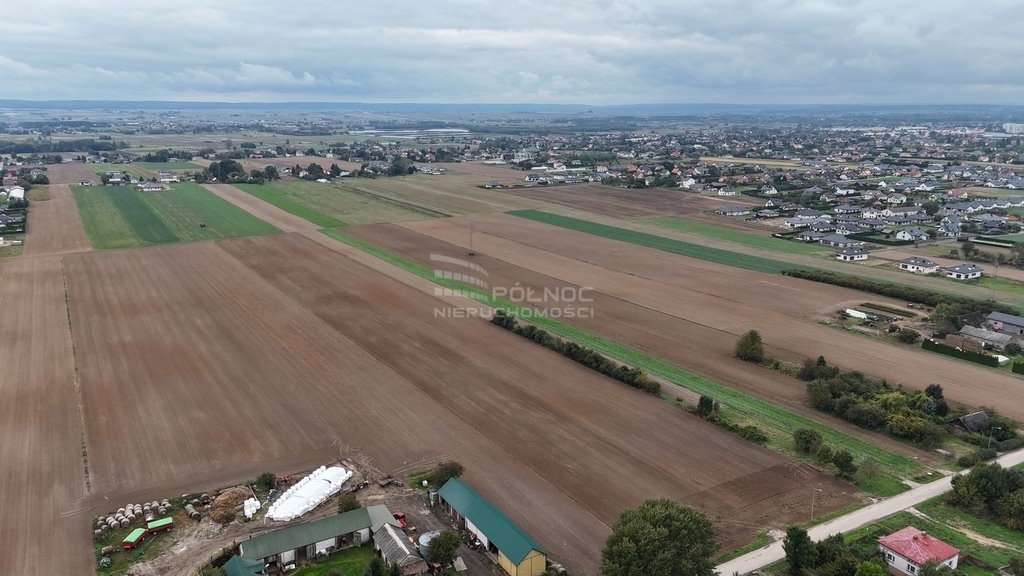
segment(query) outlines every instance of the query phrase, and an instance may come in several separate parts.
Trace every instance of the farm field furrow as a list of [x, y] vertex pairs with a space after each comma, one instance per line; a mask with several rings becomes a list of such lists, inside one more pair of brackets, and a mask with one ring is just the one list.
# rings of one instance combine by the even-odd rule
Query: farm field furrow
[[[1018, 401], [1019, 377], [935, 355], [922, 350], [880, 342], [819, 325], [820, 314], [829, 310], [864, 301], [865, 294], [849, 290], [831, 290], [821, 285], [704, 262], [582, 233], [503, 215], [474, 216], [475, 247], [478, 252], [573, 284], [584, 286], [702, 325], [738, 336], [751, 328], [760, 331], [767, 345], [783, 359], [795, 360], [824, 354], [830, 362], [921, 389], [934, 382], [943, 385], [949, 398], [970, 405], [991, 404], [1013, 418], [1024, 418], [1024, 406]], [[402, 223], [405, 227], [460, 246], [467, 246], [468, 222], [464, 219]], [[719, 350], [717, 354], [731, 354], [731, 350]], [[704, 350], [693, 350], [693, 354], [707, 354]], [[826, 295], [848, 294], [832, 299]]]
[[69, 330], [61, 261], [58, 257], [35, 257], [0, 262], [0, 308], [5, 312], [0, 330], [0, 412], [0, 508], [8, 520], [0, 524], [0, 536], [5, 564], [18, 567], [17, 573], [33, 575], [82, 574], [92, 565], [90, 514], [83, 510], [86, 486], [81, 419], [74, 380], [74, 354]]

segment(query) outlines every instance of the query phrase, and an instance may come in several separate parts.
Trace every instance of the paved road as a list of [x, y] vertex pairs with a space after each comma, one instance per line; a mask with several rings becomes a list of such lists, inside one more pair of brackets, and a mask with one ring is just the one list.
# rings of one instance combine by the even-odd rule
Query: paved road
[[[833, 534], [847, 532], [865, 525], [950, 491], [952, 474], [896, 496], [857, 510], [814, 527], [808, 530], [809, 536], [817, 542]], [[735, 573], [744, 574], [785, 558], [782, 541], [776, 541], [769, 545], [717, 566], [716, 571], [723, 576], [731, 576]], [[1003, 467], [1011, 467], [1024, 462], [1024, 449], [1005, 454], [997, 460]]]

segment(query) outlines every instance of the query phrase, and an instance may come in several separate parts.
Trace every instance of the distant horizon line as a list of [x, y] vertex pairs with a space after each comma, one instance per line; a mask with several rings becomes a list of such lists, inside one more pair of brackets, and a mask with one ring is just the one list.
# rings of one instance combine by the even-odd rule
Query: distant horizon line
[[633, 108], [652, 107], [700, 108], [705, 107], [736, 108], [889, 108], [893, 107], [912, 108], [1024, 108], [1024, 103], [1014, 104], [973, 103], [969, 102], [949, 103], [913, 103], [899, 102], [877, 103], [747, 103], [713, 102], [647, 102], [608, 104], [524, 102], [459, 102], [441, 101], [431, 102], [397, 101], [378, 102], [362, 101], [296, 100], [275, 101], [253, 100], [232, 101], [228, 100], [177, 100], [155, 99], [40, 99], [9, 98], [0, 100], [0, 106], [42, 104], [52, 105], [59, 104], [86, 105], [111, 104], [128, 105], [188, 105], [211, 106], [221, 105], [232, 106], [362, 106], [372, 107], [389, 106], [414, 107], [502, 107], [506, 108], [521, 107], [538, 108], [542, 107], [563, 108]]

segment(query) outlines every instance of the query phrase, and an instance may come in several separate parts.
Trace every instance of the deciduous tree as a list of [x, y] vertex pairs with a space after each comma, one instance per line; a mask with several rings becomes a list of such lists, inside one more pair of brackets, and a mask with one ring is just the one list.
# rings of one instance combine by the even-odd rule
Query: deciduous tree
[[712, 576], [715, 570], [710, 559], [717, 549], [711, 522], [700, 512], [667, 499], [647, 500], [641, 506], [624, 511], [615, 525], [602, 553], [601, 576]]

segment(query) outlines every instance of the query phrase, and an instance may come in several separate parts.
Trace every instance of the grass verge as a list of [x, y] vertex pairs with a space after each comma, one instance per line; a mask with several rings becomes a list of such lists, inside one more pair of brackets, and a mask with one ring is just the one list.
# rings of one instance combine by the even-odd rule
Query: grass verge
[[713, 565], [717, 565], [734, 559], [765, 546], [771, 543], [771, 539], [767, 532], [762, 530], [757, 532], [754, 541], [746, 545], [731, 551], [724, 553], [712, 560]]
[[508, 212], [512, 215], [544, 223], [595, 235], [698, 259], [760, 272], [777, 273], [790, 269], [810, 269], [810, 268], [782, 261], [714, 248], [637, 231], [625, 229], [537, 210], [519, 210]]
[[756, 425], [769, 436], [768, 446], [788, 454], [794, 454], [792, 435], [797, 429], [806, 428], [818, 431], [827, 445], [848, 450], [859, 460], [872, 458], [888, 471], [908, 470], [915, 462], [911, 459], [883, 449], [870, 442], [846, 434], [833, 427], [789, 411], [779, 406], [737, 390], [627, 346], [611, 341], [579, 328], [554, 319], [535, 315], [517, 304], [501, 299], [454, 280], [436, 277], [432, 269], [393, 253], [335, 230], [322, 230], [324, 234], [446, 288], [458, 291], [494, 308], [525, 319], [529, 322], [560, 337], [573, 341], [630, 366], [637, 367], [652, 375], [699, 394], [711, 396], [721, 403], [724, 417], [740, 425], [747, 423]]

